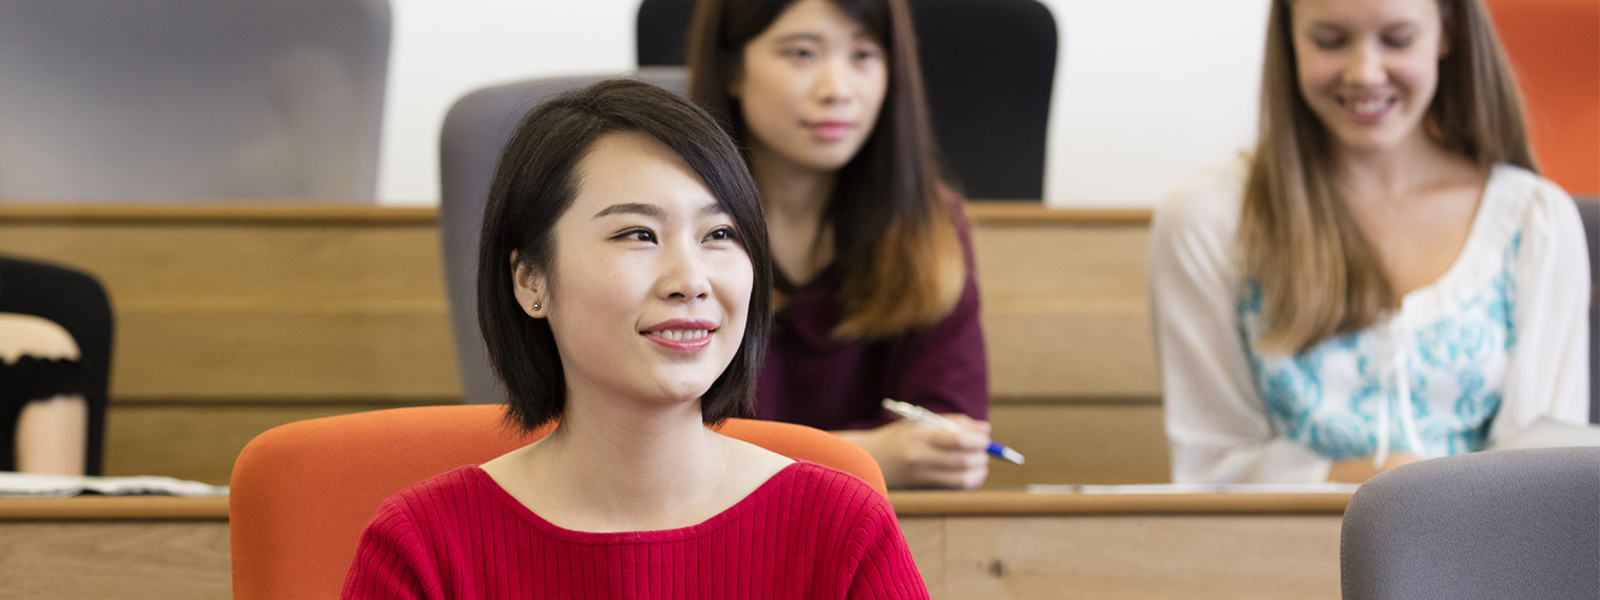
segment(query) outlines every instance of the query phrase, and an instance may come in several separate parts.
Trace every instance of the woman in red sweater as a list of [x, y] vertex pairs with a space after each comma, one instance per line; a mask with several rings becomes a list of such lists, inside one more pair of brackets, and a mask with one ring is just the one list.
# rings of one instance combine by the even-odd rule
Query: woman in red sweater
[[771, 316], [769, 256], [757, 191], [733, 143], [702, 110], [671, 94], [639, 82], [609, 81], [556, 98], [526, 117], [503, 152], [486, 208], [479, 262], [479, 314], [492, 362], [508, 393], [508, 423], [527, 431], [559, 418], [559, 426], [544, 439], [478, 466], [463, 467], [407, 488], [384, 502], [364, 533], [342, 595], [346, 598], [927, 598], [888, 501], [854, 477], [813, 463], [799, 462], [714, 432], [705, 426], [749, 410]]

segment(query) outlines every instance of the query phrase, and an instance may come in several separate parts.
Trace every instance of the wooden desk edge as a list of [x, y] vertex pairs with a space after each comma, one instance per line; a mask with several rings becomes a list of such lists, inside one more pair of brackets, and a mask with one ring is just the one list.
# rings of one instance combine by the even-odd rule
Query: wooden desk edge
[[[393, 225], [433, 225], [438, 218], [438, 208], [426, 206], [386, 206], [374, 204], [320, 203], [263, 199], [259, 200], [143, 202], [36, 202], [0, 201], [0, 223], [54, 224], [58, 223], [171, 224], [288, 224]], [[978, 201], [965, 204], [969, 220], [981, 225], [1025, 225], [1148, 226], [1153, 211], [1147, 209], [1052, 208], [1033, 201]]]
[[0, 522], [21, 521], [177, 520], [226, 520], [228, 516], [228, 497], [120, 496], [78, 496], [66, 498], [28, 498], [12, 497], [0, 498]]
[[[941, 492], [936, 491], [890, 492], [889, 498], [899, 516], [1051, 515], [1084, 514], [1342, 514], [1351, 494], [1335, 493], [1311, 494], [1034, 494], [1018, 491]], [[228, 497], [191, 498], [160, 496], [113, 497], [101, 496], [80, 496], [69, 498], [0, 498], [0, 521], [77, 520], [226, 520], [228, 516]]]
[[889, 498], [899, 516], [1007, 515], [1029, 514], [1044, 515], [1080, 514], [1342, 514], [1352, 495], [1347, 493], [1280, 494], [1038, 494], [1019, 491], [986, 491], [964, 492], [909, 491], [889, 493]]

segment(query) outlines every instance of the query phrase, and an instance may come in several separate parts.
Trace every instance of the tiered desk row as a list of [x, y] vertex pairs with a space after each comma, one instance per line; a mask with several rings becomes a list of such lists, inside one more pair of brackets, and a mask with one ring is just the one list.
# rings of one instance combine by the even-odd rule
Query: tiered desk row
[[[936, 598], [1337, 597], [1338, 522], [1347, 496], [1049, 496], [1002, 490], [1030, 483], [1144, 483], [1167, 481], [1167, 450], [1161, 427], [1160, 391], [1146, 306], [1145, 250], [1149, 211], [1055, 211], [1029, 203], [972, 203], [967, 210], [973, 222], [991, 377], [994, 436], [1029, 456], [1027, 466], [993, 465], [987, 493], [894, 493], [908, 539]], [[107, 475], [159, 474], [225, 485], [237, 452], [255, 435], [279, 423], [388, 407], [460, 402], [434, 209], [272, 204], [188, 204], [139, 206], [0, 205], [0, 253], [55, 261], [96, 273], [107, 287], [117, 319], [105, 462]], [[80, 498], [0, 501], [0, 595], [113, 591], [116, 597], [227, 598], [226, 502], [214, 499]]]
[[[33, 206], [0, 204], [0, 253], [55, 261], [95, 273], [108, 288], [117, 320], [105, 457], [107, 475], [160, 474], [226, 485], [235, 456], [253, 436], [273, 426], [302, 419], [389, 407], [460, 402], [460, 392], [433, 209], [294, 205]], [[1149, 211], [1065, 211], [1018, 203], [969, 204], [974, 231], [990, 365], [995, 435], [1030, 458], [1026, 467], [995, 464], [990, 484], [1155, 482], [1167, 479], [1166, 447], [1160, 425], [1159, 386], [1146, 307], [1145, 248]]]

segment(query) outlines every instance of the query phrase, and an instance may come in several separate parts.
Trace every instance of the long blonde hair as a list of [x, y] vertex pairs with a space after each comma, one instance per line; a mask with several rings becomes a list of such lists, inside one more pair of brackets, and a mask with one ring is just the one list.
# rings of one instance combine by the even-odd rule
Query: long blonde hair
[[[1398, 300], [1374, 244], [1364, 235], [1332, 179], [1330, 134], [1299, 92], [1289, 0], [1273, 0], [1270, 13], [1263, 70], [1258, 142], [1246, 178], [1239, 236], [1246, 274], [1260, 283], [1269, 325], [1261, 344], [1265, 350], [1302, 351], [1334, 335], [1355, 331], [1371, 325]], [[1439, 0], [1444, 38], [1450, 51], [1440, 59], [1438, 84], [1422, 125], [1437, 143], [1486, 169], [1503, 162], [1536, 171], [1524, 124], [1522, 104], [1513, 73], [1482, 0]]]

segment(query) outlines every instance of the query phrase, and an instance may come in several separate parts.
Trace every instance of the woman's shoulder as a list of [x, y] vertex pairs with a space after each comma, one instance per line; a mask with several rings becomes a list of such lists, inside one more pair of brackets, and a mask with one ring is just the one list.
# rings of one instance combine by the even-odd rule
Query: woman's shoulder
[[1575, 203], [1569, 194], [1556, 183], [1525, 168], [1508, 164], [1498, 164], [1492, 171], [1488, 195], [1492, 196], [1505, 213], [1504, 217], [1520, 225], [1523, 236], [1547, 237], [1567, 235], [1575, 231], [1581, 235], [1581, 219]]
[[380, 504], [377, 518], [401, 518], [417, 523], [434, 519], [447, 519], [451, 516], [475, 509], [474, 505], [489, 497], [485, 492], [487, 487], [492, 486], [492, 479], [478, 467], [469, 465], [456, 468], [410, 485], [391, 495]]
[[797, 460], [785, 470], [794, 490], [803, 491], [802, 497], [796, 499], [796, 508], [805, 505], [805, 511], [827, 507], [844, 507], [862, 511], [875, 511], [888, 506], [887, 500], [876, 490], [856, 476], [841, 470], [804, 460]]
[[1204, 249], [1209, 253], [1224, 252], [1230, 247], [1238, 231], [1244, 186], [1248, 171], [1248, 164], [1244, 155], [1209, 165], [1188, 176], [1175, 185], [1156, 207], [1151, 221], [1151, 243], [1157, 249], [1167, 247], [1189, 251]]

